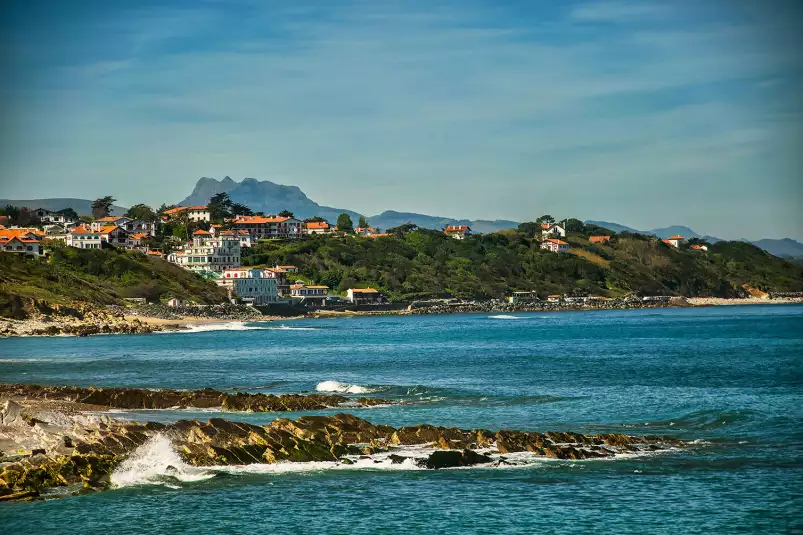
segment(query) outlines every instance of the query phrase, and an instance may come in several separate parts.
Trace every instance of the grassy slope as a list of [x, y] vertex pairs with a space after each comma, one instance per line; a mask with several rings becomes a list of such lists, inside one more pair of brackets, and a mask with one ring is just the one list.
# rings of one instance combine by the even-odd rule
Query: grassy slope
[[213, 283], [205, 280], [190, 272], [159, 259], [146, 257], [139, 253], [107, 249], [101, 250], [82, 250], [59, 246], [48, 260], [28, 259], [5, 253], [0, 253], [0, 315], [8, 315], [22, 303], [34, 300], [63, 305], [84, 302], [99, 304], [120, 304], [125, 297], [146, 297], [150, 299], [157, 299], [174, 296], [193, 299], [202, 303], [222, 302], [225, 298], [225, 292]]
[[539, 251], [537, 242], [515, 231], [504, 231], [459, 241], [448, 238], [438, 231], [419, 230], [397, 237], [373, 239], [351, 237], [336, 239], [319, 237], [299, 242], [264, 242], [253, 248], [244, 262], [254, 265], [293, 264], [299, 266], [303, 276], [342, 291], [352, 286], [375, 286], [400, 299], [453, 295], [463, 297], [501, 297], [514, 290], [537, 290], [540, 294], [569, 293], [576, 289], [598, 295], [614, 296], [634, 292], [651, 295], [721, 296], [726, 297], [741, 295], [743, 283], [768, 291], [803, 291], [803, 269], [766, 253], [748, 243], [723, 242], [711, 247], [708, 253], [689, 250], [676, 250], [651, 237], [622, 234], [608, 244], [591, 245], [585, 235], [573, 234], [567, 238], [574, 254], [555, 254]]

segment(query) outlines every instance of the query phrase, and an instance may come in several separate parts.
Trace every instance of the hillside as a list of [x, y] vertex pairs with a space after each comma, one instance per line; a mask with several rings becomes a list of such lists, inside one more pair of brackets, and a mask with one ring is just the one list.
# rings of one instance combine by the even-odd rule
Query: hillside
[[[47, 210], [56, 211], [68, 208], [72, 208], [80, 215], [92, 215], [91, 205], [93, 201], [88, 199], [66, 198], [47, 198], [45, 199], [32, 199], [22, 200], [0, 199], [0, 207], [4, 207], [8, 205], [19, 207], [26, 207], [30, 209], [34, 209], [43, 208]], [[111, 212], [114, 215], [123, 215], [129, 208], [116, 205], [112, 205]]]
[[352, 286], [372, 286], [382, 289], [395, 299], [453, 296], [467, 298], [503, 297], [516, 290], [535, 290], [541, 295], [570, 293], [615, 296], [627, 294], [736, 297], [744, 294], [744, 283], [766, 291], [803, 291], [803, 269], [743, 242], [724, 242], [714, 245], [708, 253], [690, 250], [675, 250], [654, 237], [619, 235], [606, 245], [591, 245], [583, 234], [572, 234], [567, 239], [571, 245], [570, 254], [555, 254], [541, 251], [536, 241], [514, 230], [472, 237], [463, 241], [451, 239], [436, 231], [418, 230], [401, 236], [375, 239], [351, 237], [342, 239], [318, 238], [297, 242], [264, 242], [253, 248], [244, 261], [252, 265], [294, 264], [300, 268], [300, 275], [341, 292]]
[[161, 260], [147, 257], [139, 253], [108, 249], [98, 250], [70, 248], [65, 246], [57, 246], [48, 260], [28, 259], [10, 253], [0, 253], [0, 316], [20, 317], [36, 308], [58, 305], [120, 304], [125, 297], [145, 297], [152, 300], [173, 297], [192, 299], [201, 303], [217, 303], [225, 301], [226, 293], [212, 282], [204, 280], [195, 274]]

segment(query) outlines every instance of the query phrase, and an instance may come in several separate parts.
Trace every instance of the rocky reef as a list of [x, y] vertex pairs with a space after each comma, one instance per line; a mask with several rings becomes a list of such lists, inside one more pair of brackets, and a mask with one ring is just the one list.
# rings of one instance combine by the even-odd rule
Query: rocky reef
[[130, 320], [125, 317], [122, 309], [116, 309], [108, 307], [81, 305], [70, 306], [52, 305], [34, 300], [30, 312], [21, 312], [18, 316], [0, 317], [0, 336], [48, 336], [63, 335], [86, 336], [98, 334], [130, 334], [151, 333], [162, 329], [158, 326], [152, 326], [135, 318]]
[[105, 388], [65, 386], [46, 386], [23, 384], [0, 384], [0, 396], [30, 399], [55, 400], [121, 409], [220, 408], [226, 411], [271, 412], [319, 410], [339, 407], [345, 404], [360, 406], [371, 406], [392, 403], [384, 399], [363, 397], [353, 398], [337, 395], [310, 394], [306, 395], [294, 394], [275, 395], [255, 393], [228, 393], [210, 389], [187, 391], [166, 389], [160, 390], [153, 390], [134, 388]]
[[660, 450], [682, 445], [678, 441], [668, 437], [609, 434], [587, 435], [575, 433], [472, 430], [424, 425], [397, 428], [373, 423], [349, 414], [326, 416], [305, 416], [294, 420], [279, 418], [264, 426], [215, 418], [205, 421], [181, 420], [166, 424], [155, 422], [143, 423], [111, 419], [107, 416], [65, 410], [64, 402], [7, 400], [0, 411], [0, 501], [28, 500], [51, 496], [56, 488], [77, 492], [102, 490], [112, 486], [114, 470], [155, 440], [168, 440], [172, 449], [187, 467], [207, 467], [295, 462], [327, 461], [337, 465], [349, 465], [373, 460], [380, 456], [394, 464], [412, 463], [418, 468], [435, 469], [481, 465], [510, 464], [511, 454], [522, 452], [535, 457], [575, 460], [611, 457], [622, 453]]

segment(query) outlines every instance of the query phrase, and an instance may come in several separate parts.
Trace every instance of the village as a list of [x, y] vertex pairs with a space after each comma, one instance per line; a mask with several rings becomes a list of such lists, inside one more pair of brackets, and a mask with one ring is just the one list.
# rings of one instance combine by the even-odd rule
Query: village
[[[289, 304], [315, 308], [342, 305], [387, 305], [388, 297], [376, 288], [348, 288], [342, 296], [325, 285], [306, 282], [298, 276], [299, 268], [292, 265], [246, 266], [241, 263], [245, 252], [261, 240], [300, 240], [322, 235], [336, 240], [349, 235], [372, 239], [393, 237], [393, 234], [369, 227], [363, 217], [355, 229], [346, 213], [340, 227], [320, 218], [298, 219], [288, 212], [267, 215], [229, 214], [215, 222], [212, 206], [172, 206], [142, 218], [112, 215], [105, 209], [95, 218], [77, 216], [73, 210], [17, 209], [28, 217], [28, 226], [13, 225], [9, 215], [0, 215], [0, 251], [34, 257], [46, 257], [49, 247], [59, 244], [80, 249], [100, 249], [112, 247], [132, 251], [179, 266], [213, 282], [227, 290], [230, 301], [257, 306]], [[569, 252], [565, 224], [549, 221], [540, 223], [536, 233], [540, 251], [557, 254]], [[463, 240], [474, 234], [468, 225], [450, 225], [441, 229], [444, 234], [456, 240]], [[524, 304], [539, 300], [533, 291], [516, 291], [506, 298], [510, 304]], [[183, 236], [170, 235], [154, 248], [155, 238], [162, 228], [176, 224], [186, 232]], [[580, 304], [603, 298], [550, 295], [546, 301]], [[610, 235], [593, 235], [588, 238], [590, 243], [603, 244], [612, 240]], [[680, 235], [661, 241], [678, 249], [685, 239]], [[167, 303], [170, 307], [185, 305], [179, 298], [170, 298]], [[693, 244], [692, 249], [707, 250], [707, 246]]]

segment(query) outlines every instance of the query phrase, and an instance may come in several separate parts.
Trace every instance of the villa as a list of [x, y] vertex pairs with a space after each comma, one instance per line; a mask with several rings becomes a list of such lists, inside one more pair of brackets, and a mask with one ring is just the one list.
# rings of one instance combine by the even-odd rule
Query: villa
[[298, 239], [303, 237], [303, 222], [292, 217], [272, 216], [238, 216], [230, 221], [235, 230], [248, 232], [252, 239], [276, 239], [280, 238], [289, 239]]
[[41, 244], [38, 240], [28, 237], [22, 237], [14, 235], [9, 238], [0, 237], [0, 251], [31, 256], [39, 256], [43, 254]]
[[324, 221], [310, 221], [305, 223], [304, 227], [306, 235], [325, 234], [329, 234], [333, 231], [328, 222]]
[[680, 235], [676, 235], [664, 240], [661, 241], [666, 244], [671, 246], [675, 248], [679, 248], [680, 244], [686, 239]]
[[541, 225], [542, 231], [542, 236], [546, 237], [552, 235], [556, 236], [565, 237], [566, 235], [566, 231], [564, 227], [557, 223], [545, 224], [547, 223]]
[[207, 206], [176, 206], [165, 211], [164, 214], [169, 219], [174, 219], [182, 214], [186, 214], [189, 220], [195, 222], [211, 222], [211, 215]]
[[462, 240], [471, 235], [472, 231], [468, 225], [449, 225], [444, 228], [443, 232], [447, 235], [455, 239]]
[[218, 279], [217, 284], [227, 289], [230, 297], [235, 295], [248, 303], [256, 305], [264, 305], [278, 302], [279, 298], [277, 278], [273, 271], [254, 268], [240, 268], [238, 269], [227, 269], [223, 271], [220, 279]]
[[542, 241], [540, 245], [540, 249], [549, 251], [555, 253], [564, 253], [568, 252], [569, 243], [555, 238], [551, 238]]
[[168, 257], [169, 261], [189, 270], [200, 271], [222, 272], [227, 269], [240, 268], [241, 250], [239, 237], [222, 232], [220, 236], [214, 237], [209, 231], [198, 230], [193, 233], [193, 243], [185, 249], [171, 253]]
[[104, 227], [113, 226], [122, 227], [128, 223], [134, 221], [133, 219], [123, 216], [107, 216], [98, 219], [92, 222], [90, 227], [92, 231], [97, 231]]
[[301, 298], [301, 302], [308, 302], [319, 305], [324, 303], [329, 287], [322, 285], [317, 285], [307, 286], [301, 283], [290, 285], [290, 293], [291, 297]]
[[382, 295], [378, 290], [370, 288], [351, 288], [347, 290], [347, 300], [354, 304], [376, 304], [382, 300]]

